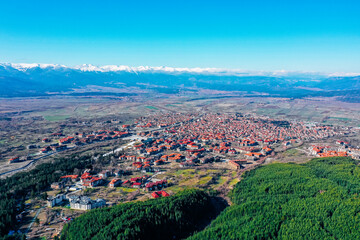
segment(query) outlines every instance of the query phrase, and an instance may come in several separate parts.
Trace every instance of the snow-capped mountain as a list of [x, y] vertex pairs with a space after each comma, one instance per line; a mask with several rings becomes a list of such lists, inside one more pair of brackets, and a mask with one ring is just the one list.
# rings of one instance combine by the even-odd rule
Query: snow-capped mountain
[[248, 71], [236, 69], [198, 68], [154, 67], [143, 66], [135, 67], [111, 65], [97, 66], [86, 64], [72, 67], [56, 64], [1, 63], [0, 68], [0, 96], [33, 96], [74, 92], [93, 86], [125, 92], [134, 93], [136, 89], [140, 92], [177, 93], [181, 91], [196, 91], [200, 89], [220, 90], [222, 91], [251, 93], [252, 92], [282, 95], [303, 94], [314, 91], [356, 90], [360, 89], [360, 74], [327, 73], [284, 71]]
[[44, 69], [48, 68], [53, 69], [68, 68], [64, 65], [54, 64], [50, 64], [32, 63], [2, 63], [4, 64], [0, 64], [0, 66], [2, 66], [6, 68], [12, 68], [21, 71], [25, 71], [31, 69], [37, 68]]
[[90, 64], [86, 64], [78, 65], [73, 67], [69, 67], [64, 65], [56, 64], [30, 63], [0, 63], [0, 66], [10, 68], [16, 69], [20, 71], [24, 71], [37, 68], [44, 69], [66, 69], [79, 70], [85, 72], [130, 72], [173, 73], [182, 73], [205, 74], [211, 74], [233, 76], [296, 76], [298, 77], [303, 76], [320, 77], [333, 76], [331, 77], [340, 76], [356, 76], [360, 75], [360, 73], [324, 73], [316, 72], [294, 71], [281, 70], [269, 71], [256, 71], [237, 69], [211, 68], [202, 68], [198, 67], [194, 68], [187, 68], [173, 67], [161, 66], [157, 67], [143, 66], [134, 67], [123, 65], [111, 65], [97, 66]]

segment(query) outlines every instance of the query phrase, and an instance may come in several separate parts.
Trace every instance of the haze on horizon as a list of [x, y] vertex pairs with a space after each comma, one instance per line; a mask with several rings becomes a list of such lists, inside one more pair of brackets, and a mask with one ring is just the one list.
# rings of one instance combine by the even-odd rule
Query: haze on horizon
[[360, 73], [360, 2], [354, 0], [312, 1], [263, 1], [184, 1], [180, 2], [157, 1], [153, 2], [145, 1], [81, 1], [71, 2], [67, 0], [59, 2], [41, 0], [33, 2], [21, 0], [3, 2], [0, 11], [0, 62], [25, 63], [54, 63], [72, 66], [84, 64], [104, 65], [154, 66], [217, 68], [272, 71], [276, 70]]

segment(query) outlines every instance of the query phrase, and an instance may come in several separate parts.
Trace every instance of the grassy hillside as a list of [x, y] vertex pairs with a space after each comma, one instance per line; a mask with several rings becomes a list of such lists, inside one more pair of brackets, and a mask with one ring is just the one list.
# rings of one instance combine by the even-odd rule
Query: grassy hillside
[[99, 209], [93, 210], [77, 218], [71, 223], [65, 226], [62, 232], [61, 239], [73, 239], [75, 240], [88, 239], [180, 239], [188, 236], [206, 222], [210, 221], [209, 217], [215, 212], [209, 196], [200, 190], [187, 190], [170, 197], [149, 200], [142, 202], [134, 202], [122, 204], [109, 208]]
[[247, 173], [243, 180], [236, 186], [231, 194], [231, 198], [234, 204], [219, 215], [208, 228], [190, 237], [191, 240], [198, 239], [360, 239], [360, 168], [355, 161], [350, 158], [327, 158], [315, 159], [303, 165], [289, 164], [271, 164]]

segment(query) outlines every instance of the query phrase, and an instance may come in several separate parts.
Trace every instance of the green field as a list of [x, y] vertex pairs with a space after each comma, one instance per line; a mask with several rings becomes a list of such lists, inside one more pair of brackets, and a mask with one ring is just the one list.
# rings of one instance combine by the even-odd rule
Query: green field
[[120, 190], [126, 193], [130, 193], [135, 191], [138, 189], [132, 188], [122, 187], [118, 187], [115, 189]]
[[144, 107], [152, 110], [158, 110], [158, 108], [153, 106], [146, 106]]
[[302, 153], [303, 152], [298, 152], [300, 151], [294, 148], [291, 149], [289, 149], [284, 152], [284, 155], [288, 157], [293, 157], [298, 155]]
[[333, 119], [343, 121], [351, 121], [354, 119], [339, 117], [330, 117], [330, 119]]
[[45, 120], [50, 121], [61, 121], [66, 119], [70, 117], [70, 115], [52, 115], [48, 116], [43, 116]]

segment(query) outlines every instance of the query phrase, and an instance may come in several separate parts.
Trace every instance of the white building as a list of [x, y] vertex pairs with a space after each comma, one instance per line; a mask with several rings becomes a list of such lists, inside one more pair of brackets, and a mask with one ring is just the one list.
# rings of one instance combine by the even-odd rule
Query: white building
[[72, 209], [85, 210], [89, 210], [91, 209], [98, 208], [106, 206], [106, 201], [102, 199], [93, 200], [88, 197], [84, 196], [69, 196], [70, 206]]
[[67, 199], [66, 198], [66, 195], [64, 194], [59, 194], [54, 197], [48, 197], [47, 202], [48, 207], [52, 207], [58, 205], [63, 202], [63, 200]]

